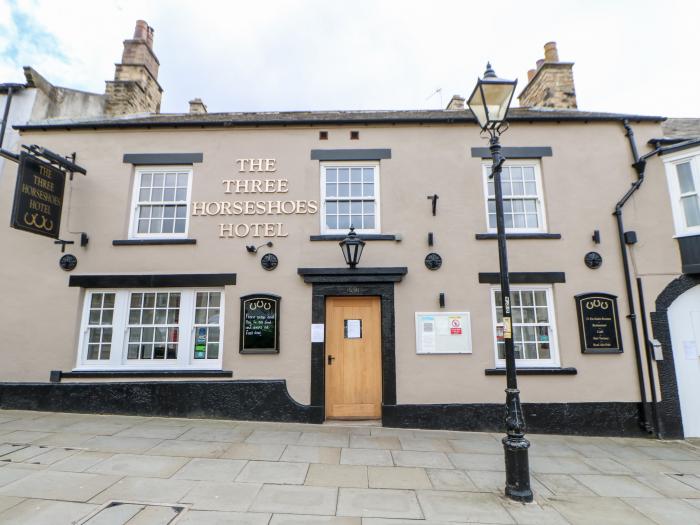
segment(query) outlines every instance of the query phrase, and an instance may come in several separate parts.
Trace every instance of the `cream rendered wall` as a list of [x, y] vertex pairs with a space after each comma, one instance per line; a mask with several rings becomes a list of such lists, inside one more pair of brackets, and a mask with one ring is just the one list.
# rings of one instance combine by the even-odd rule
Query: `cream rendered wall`
[[[473, 234], [486, 232], [481, 160], [470, 156], [470, 148], [486, 146], [475, 126], [360, 126], [360, 141], [349, 141], [349, 127], [328, 127], [329, 141], [318, 141], [318, 128], [37, 132], [24, 134], [22, 142], [40, 144], [60, 153], [78, 152], [77, 162], [89, 170], [86, 177], [77, 175], [67, 192], [62, 238], [77, 240], [77, 235], [64, 233], [86, 231], [92, 237], [88, 249], [68, 248], [80, 260], [74, 274], [175, 273], [237, 272], [237, 285], [226, 288], [224, 368], [233, 370], [235, 378], [286, 378], [291, 395], [301, 403], [309, 403], [311, 290], [296, 273], [298, 267], [337, 267], [343, 265], [337, 242], [309, 242], [309, 236], [320, 232], [320, 215], [191, 217], [190, 237], [198, 240], [195, 246], [112, 246], [112, 240], [127, 238], [133, 167], [122, 162], [123, 153], [204, 152], [204, 163], [194, 165], [193, 201], [320, 199], [319, 162], [310, 160], [310, 149], [361, 148], [392, 148], [392, 158], [380, 161], [382, 233], [400, 234], [403, 240], [368, 242], [360, 266], [408, 266], [408, 275], [395, 287], [397, 387], [398, 403], [453, 403], [502, 402], [504, 376], [484, 376], [484, 369], [494, 367], [489, 285], [477, 283], [478, 273], [498, 271], [496, 241], [476, 241]], [[625, 132], [619, 123], [513, 124], [503, 139], [504, 146], [552, 146], [553, 156], [541, 160], [548, 232], [562, 234], [562, 240], [521, 240], [509, 241], [510, 271], [565, 271], [567, 283], [553, 285], [561, 366], [578, 368], [577, 376], [521, 376], [523, 402], [572, 401], [633, 401], [639, 398], [615, 222], [612, 213], [614, 205], [635, 178]], [[57, 266], [61, 251], [49, 240], [3, 227], [0, 242], [12, 250], [0, 272], [0, 308], [2, 351], [7, 357], [0, 373], [2, 381], [47, 381], [51, 369], [70, 370], [75, 364], [82, 291], [67, 286], [68, 275]], [[647, 306], [680, 268], [663, 171], [657, 159], [649, 162], [647, 181], [625, 209], [626, 229], [637, 229], [641, 241], [633, 248], [638, 271], [653, 275], [647, 284]], [[617, 294], [624, 346], [622, 355], [583, 355], [580, 351], [573, 295], [593, 290]], [[436, 310], [438, 293], [446, 292], [447, 310], [472, 312], [473, 355], [419, 355], [415, 353], [414, 312]], [[257, 291], [281, 294], [281, 353], [275, 356], [238, 354], [239, 296]], [[283, 222], [290, 236], [272, 239], [281, 264], [273, 273], [262, 270], [258, 257], [245, 252], [245, 244], [261, 244], [267, 239], [218, 239], [219, 222], [266, 222]], [[288, 178], [289, 192], [282, 195], [224, 195], [222, 178]], [[276, 174], [239, 174], [234, 160], [240, 158], [276, 158]], [[15, 176], [12, 166], [6, 168], [0, 188], [0, 211], [9, 217]], [[661, 134], [658, 124], [634, 124], [641, 152], [647, 139]], [[605, 261], [599, 270], [588, 270], [582, 258], [590, 250], [600, 251]], [[442, 254], [444, 267], [433, 273], [422, 262], [430, 250]], [[439, 194], [437, 217], [432, 217], [427, 195]], [[602, 243], [595, 246], [590, 239], [594, 229], [601, 229]], [[427, 232], [435, 233], [435, 247], [427, 247]]]

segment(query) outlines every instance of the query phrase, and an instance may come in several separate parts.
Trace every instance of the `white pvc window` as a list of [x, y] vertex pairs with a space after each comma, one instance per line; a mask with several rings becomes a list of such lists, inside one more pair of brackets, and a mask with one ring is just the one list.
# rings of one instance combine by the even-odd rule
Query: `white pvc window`
[[[558, 357], [552, 290], [550, 286], [511, 287], [511, 301], [512, 333], [517, 367], [526, 367], [559, 366], [559, 355]], [[493, 287], [491, 291], [491, 298], [494, 327], [495, 362], [497, 367], [505, 367], [505, 346], [503, 335], [501, 296], [500, 287]]]
[[187, 236], [192, 172], [191, 167], [174, 167], [152, 168], [136, 168], [134, 188], [132, 199], [132, 211], [130, 225], [130, 238], [183, 238]]
[[[503, 199], [505, 227], [507, 231], [516, 232], [542, 232], [546, 230], [541, 178], [539, 162], [535, 161], [512, 161], [503, 166], [501, 181]], [[483, 170], [485, 182], [486, 216], [488, 231], [496, 232], [496, 213], [494, 184], [491, 176], [491, 164], [483, 164]]]
[[352, 225], [357, 233], [380, 233], [379, 196], [379, 166], [375, 163], [328, 163], [321, 166], [321, 192], [322, 198], [321, 229], [322, 233], [346, 233]]
[[670, 193], [676, 233], [679, 236], [700, 234], [700, 152], [689, 156], [686, 152], [685, 156], [670, 158], [666, 163], [667, 179]]
[[221, 369], [223, 346], [223, 321], [224, 301], [222, 289], [166, 289], [141, 290], [86, 290], [77, 363], [77, 370], [159, 369]]

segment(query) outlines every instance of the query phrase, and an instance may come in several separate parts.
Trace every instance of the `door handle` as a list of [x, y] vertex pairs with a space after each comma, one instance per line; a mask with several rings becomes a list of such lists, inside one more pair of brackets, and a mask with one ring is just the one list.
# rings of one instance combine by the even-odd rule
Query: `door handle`
[[332, 364], [332, 362], [335, 358], [334, 356], [330, 355], [328, 355], [327, 358], [327, 364], [330, 365]]

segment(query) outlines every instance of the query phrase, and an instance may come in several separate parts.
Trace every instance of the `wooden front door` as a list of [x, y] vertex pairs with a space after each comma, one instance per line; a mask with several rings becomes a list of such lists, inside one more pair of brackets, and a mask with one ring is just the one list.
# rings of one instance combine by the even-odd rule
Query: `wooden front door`
[[328, 297], [326, 301], [326, 354], [325, 375], [326, 395], [325, 402], [327, 418], [338, 419], [376, 419], [381, 417], [382, 386], [381, 361], [381, 321], [379, 297]]

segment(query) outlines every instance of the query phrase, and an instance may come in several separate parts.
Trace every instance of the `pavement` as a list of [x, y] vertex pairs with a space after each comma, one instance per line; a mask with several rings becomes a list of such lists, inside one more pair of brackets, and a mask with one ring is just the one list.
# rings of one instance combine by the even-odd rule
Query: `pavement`
[[43, 524], [136, 525], [156, 524], [335, 525], [451, 525], [463, 523], [537, 525], [582, 524], [700, 524], [700, 442], [626, 438], [528, 435], [534, 502], [530, 504], [515, 503], [502, 496], [505, 477], [501, 434], [397, 429], [351, 424], [315, 425], [9, 411], [0, 411], [0, 522], [27, 525]]

